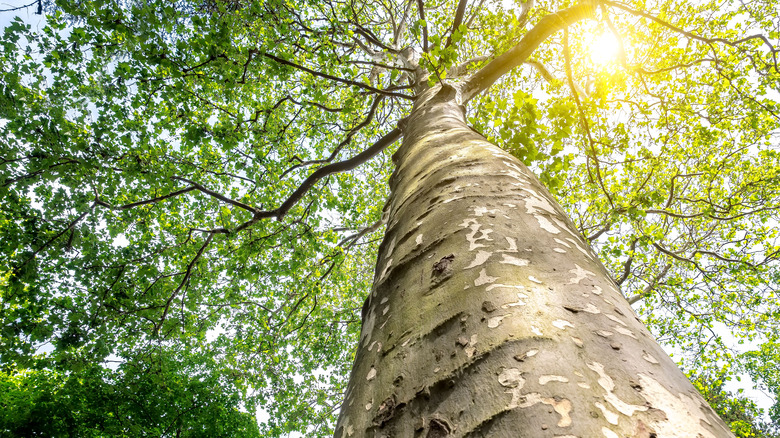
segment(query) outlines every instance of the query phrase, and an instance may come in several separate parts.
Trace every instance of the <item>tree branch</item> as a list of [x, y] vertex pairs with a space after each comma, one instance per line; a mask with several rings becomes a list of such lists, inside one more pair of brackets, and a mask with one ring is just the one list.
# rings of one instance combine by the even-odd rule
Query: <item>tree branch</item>
[[312, 101], [303, 101], [301, 102], [297, 101], [291, 97], [290, 96], [290, 100], [294, 103], [302, 107], [304, 103], [312, 105], [323, 110], [327, 112], [334, 113], [338, 113], [343, 111], [345, 109], [341, 108], [334, 108], [328, 107], [322, 104]]
[[315, 184], [321, 179], [332, 174], [338, 173], [350, 170], [366, 162], [378, 154], [401, 137], [402, 133], [401, 128], [396, 128], [381, 138], [371, 146], [350, 159], [330, 164], [318, 169], [303, 181], [299, 187], [275, 210], [256, 211], [251, 219], [238, 226], [238, 227], [231, 232], [239, 232], [252, 226], [261, 220], [269, 218], [275, 218], [280, 221], [286, 214], [311, 188]]
[[274, 216], [281, 220], [286, 214], [303, 196], [317, 181], [329, 175], [342, 172], [353, 169], [359, 165], [365, 163], [400, 138], [402, 134], [401, 128], [395, 128], [367, 149], [349, 159], [324, 166], [312, 173], [280, 207], [273, 211], [264, 213], [260, 213], [260, 215], [266, 214], [269, 216]]
[[97, 204], [93, 203], [89, 209], [70, 222], [68, 226], [56, 235], [47, 241], [40, 247], [30, 255], [27, 259], [14, 269], [14, 271], [18, 271], [20, 268], [28, 263], [32, 260], [36, 258], [38, 254], [39, 254], [48, 247], [55, 241], [67, 232], [72, 229], [92, 211]]
[[655, 276], [641, 292], [627, 299], [628, 303], [631, 305], [637, 302], [642, 299], [646, 298], [655, 287], [660, 279], [665, 276], [672, 265], [670, 264], [666, 264], [660, 273]]
[[[583, 110], [577, 89], [575, 85], [571, 68], [571, 58], [568, 40], [568, 30], [564, 28], [564, 49], [565, 69], [568, 83], [571, 89], [578, 110], [579, 118], [586, 136], [586, 139], [590, 150], [590, 154], [586, 154], [588, 158], [592, 158], [595, 167], [596, 175], [596, 180], [602, 191], [606, 197], [611, 207], [615, 208], [612, 198], [605, 186], [602, 179], [598, 156], [594, 144], [587, 118]], [[590, 166], [587, 166], [588, 171], [590, 175]]]
[[355, 32], [363, 36], [370, 43], [375, 45], [383, 50], [393, 53], [397, 52], [395, 49], [384, 44], [379, 39], [371, 30], [366, 28], [358, 23], [354, 22], [350, 22], [355, 26]]
[[473, 64], [485, 61], [490, 57], [484, 55], [471, 58], [455, 66], [451, 67], [447, 73], [447, 77], [456, 78], [466, 71], [469, 66]]
[[759, 39], [768, 47], [772, 57], [774, 65], [776, 71], [780, 71], [778, 66], [777, 55], [780, 49], [775, 48], [769, 40], [764, 35], [758, 34], [751, 35], [737, 40], [730, 40], [723, 38], [707, 38], [685, 30], [676, 26], [648, 13], [636, 10], [628, 6], [621, 3], [608, 0], [599, 0], [604, 4], [620, 9], [630, 14], [646, 18], [656, 23], [673, 31], [681, 34], [691, 39], [710, 44], [713, 43], [720, 43], [736, 48], [743, 43], [755, 39]]
[[613, 224], [611, 221], [607, 221], [605, 225], [594, 234], [591, 236], [586, 237], [587, 240], [592, 243], [592, 242], [604, 233], [608, 231], [609, 231]]
[[195, 186], [191, 186], [165, 195], [150, 199], [133, 203], [127, 204], [117, 207], [112, 206], [104, 201], [96, 200], [96, 204], [113, 209], [122, 210], [127, 210], [144, 205], [156, 203], [197, 189]]
[[411, 100], [415, 99], [413, 97], [402, 93], [396, 93], [376, 88], [358, 81], [349, 80], [313, 70], [303, 66], [283, 59], [267, 53], [263, 53], [264, 56], [281, 64], [290, 66], [306, 72], [315, 76], [341, 83], [354, 86], [382, 95], [393, 97], [397, 97]]
[[160, 319], [159, 323], [155, 324], [154, 331], [154, 336], [157, 336], [167, 316], [172, 302], [180, 291], [184, 288], [187, 282], [191, 276], [193, 267], [211, 242], [215, 234], [214, 233], [210, 233], [196, 254], [194, 258], [190, 261], [184, 274], [184, 277], [181, 281], [178, 286], [170, 296], [166, 302], [163, 313]]
[[[472, 8], [473, 12], [473, 13], [466, 22], [466, 26], [470, 28], [472, 27], [472, 24], [475, 18], [479, 15], [479, 11], [482, 7], [485, 1], [486, 0], [481, 0], [475, 8]], [[530, 1], [532, 0], [527, 0]]]
[[520, 16], [518, 18], [519, 28], [525, 25], [527, 21], [530, 11], [533, 7], [535, 2], [534, 0], [527, 0], [522, 4]]
[[382, 218], [371, 225], [362, 229], [357, 233], [346, 237], [339, 242], [336, 246], [342, 247], [346, 244], [348, 244], [345, 249], [351, 248], [359, 239], [367, 234], [372, 233], [378, 229], [384, 224], [386, 223], [386, 216], [383, 214]]
[[354, 135], [355, 135], [372, 121], [375, 115], [377, 109], [384, 97], [380, 95], [375, 98], [369, 110], [368, 114], [363, 121], [349, 131], [345, 139], [341, 142], [340, 142], [327, 159], [306, 161], [293, 166], [286, 170], [281, 174], [280, 179], [293, 170], [302, 167], [314, 164], [319, 164], [331, 162], [341, 150], [345, 146], [350, 143]]
[[634, 257], [634, 253], [638, 239], [634, 239], [630, 245], [630, 249], [631, 253], [628, 258], [624, 264], [624, 269], [622, 274], [620, 278], [615, 281], [618, 285], [622, 285], [623, 282], [627, 279], [630, 274], [631, 267]]
[[0, 12], [7, 12], [20, 10], [34, 5], [37, 3], [39, 4], [39, 8], [37, 14], [40, 15], [41, 13], [40, 0], [36, 0], [31, 3], [24, 5], [7, 9], [0, 9]]
[[417, 6], [420, 17], [423, 23], [422, 29], [423, 45], [423, 52], [426, 53], [429, 51], [428, 42], [428, 29], [426, 20], [425, 16], [424, 5], [424, 0], [417, 0]]
[[[538, 72], [542, 75], [543, 79], [550, 83], [554, 82], [556, 79], [549, 70], [548, 68], [541, 63], [535, 60], [530, 60], [523, 63], [535, 68]], [[570, 82], [570, 86], [573, 87], [573, 90], [580, 94], [586, 96], [590, 95], [578, 84], [572, 80]]]
[[462, 22], [467, 4], [468, 0], [459, 0], [456, 10], [455, 16], [448, 36], [445, 45], [444, 43], [444, 48], [449, 47], [452, 41], [452, 36], [454, 32], [458, 31], [459, 27]]
[[258, 210], [255, 208], [236, 200], [228, 198], [197, 183], [188, 179], [182, 177], [174, 176], [170, 178], [172, 179], [184, 182], [191, 184], [194, 188], [219, 200], [243, 209], [255, 214]]
[[594, 16], [594, 0], [588, 0], [574, 6], [544, 17], [530, 30], [525, 34], [519, 43], [496, 58], [474, 74], [467, 80], [462, 92], [462, 103], [465, 103], [488, 88], [497, 80], [515, 67], [525, 62], [539, 45], [554, 33], [574, 23]]
[[398, 51], [398, 45], [399, 39], [404, 32], [407, 25], [407, 21], [412, 4], [414, 0], [407, 0], [402, 17], [399, 21], [398, 25], [394, 27], [393, 38], [393, 47]]
[[547, 82], [552, 83], [555, 79], [553, 75], [550, 72], [544, 65], [537, 61], [533, 60], [530, 60], [523, 62], [527, 65], [534, 67], [541, 75]]

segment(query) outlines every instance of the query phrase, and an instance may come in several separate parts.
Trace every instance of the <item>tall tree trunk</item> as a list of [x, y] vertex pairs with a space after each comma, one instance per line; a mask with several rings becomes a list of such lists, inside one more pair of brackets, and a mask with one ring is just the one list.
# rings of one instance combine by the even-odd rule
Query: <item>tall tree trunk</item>
[[363, 309], [363, 327], [357, 354], [335, 437], [477, 437], [728, 437], [732, 434], [645, 329], [596, 256], [549, 193], [524, 165], [467, 127], [462, 109], [455, 101], [455, 89], [446, 86], [421, 97], [403, 127], [405, 140], [394, 158], [397, 167], [392, 179], [387, 232], [380, 250], [373, 290]]

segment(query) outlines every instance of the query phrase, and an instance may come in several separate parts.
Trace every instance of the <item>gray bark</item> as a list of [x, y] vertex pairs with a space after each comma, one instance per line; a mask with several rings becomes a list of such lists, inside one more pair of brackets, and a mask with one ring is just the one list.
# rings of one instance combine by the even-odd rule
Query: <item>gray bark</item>
[[608, 437], [728, 437], [733, 436], [641, 323], [597, 257], [550, 194], [524, 165], [469, 128], [451, 86], [424, 94], [402, 126], [405, 140], [393, 159], [397, 167], [391, 181], [387, 231], [379, 253], [374, 286], [364, 308], [363, 327], [352, 374], [336, 430], [336, 437]]

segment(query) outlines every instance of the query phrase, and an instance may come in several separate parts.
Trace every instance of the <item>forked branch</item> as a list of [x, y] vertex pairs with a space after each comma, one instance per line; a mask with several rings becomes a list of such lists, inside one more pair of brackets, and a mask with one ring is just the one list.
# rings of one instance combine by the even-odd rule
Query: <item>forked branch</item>
[[290, 172], [298, 168], [315, 164], [322, 164], [331, 162], [345, 146], [349, 144], [357, 133], [373, 121], [376, 111], [384, 97], [380, 95], [375, 98], [366, 117], [357, 125], [348, 132], [344, 140], [341, 141], [331, 153], [329, 157], [325, 159], [305, 161], [291, 167], [283, 172], [280, 177], [281, 179]]
[[188, 179], [182, 177], [174, 176], [172, 179], [188, 183], [196, 189], [223, 202], [230, 204], [248, 211], [254, 214], [254, 213], [258, 212], [256, 208], [248, 205], [236, 200], [227, 197], [221, 194], [211, 190], [202, 185]]
[[196, 190], [196, 186], [191, 186], [172, 192], [168, 194], [145, 200], [123, 205], [116, 207], [113, 206], [108, 203], [98, 199], [94, 202], [98, 205], [109, 208], [113, 209], [122, 210], [127, 210], [141, 206], [145, 205], [154, 204], [162, 201], [168, 199], [187, 193], [191, 191]]

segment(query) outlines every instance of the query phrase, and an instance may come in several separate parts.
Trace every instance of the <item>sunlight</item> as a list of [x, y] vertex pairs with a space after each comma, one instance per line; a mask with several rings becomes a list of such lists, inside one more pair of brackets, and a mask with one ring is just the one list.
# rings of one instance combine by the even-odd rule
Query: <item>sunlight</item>
[[617, 59], [619, 51], [619, 44], [617, 38], [610, 32], [605, 32], [593, 37], [590, 46], [590, 56], [593, 63], [598, 65], [603, 66]]

